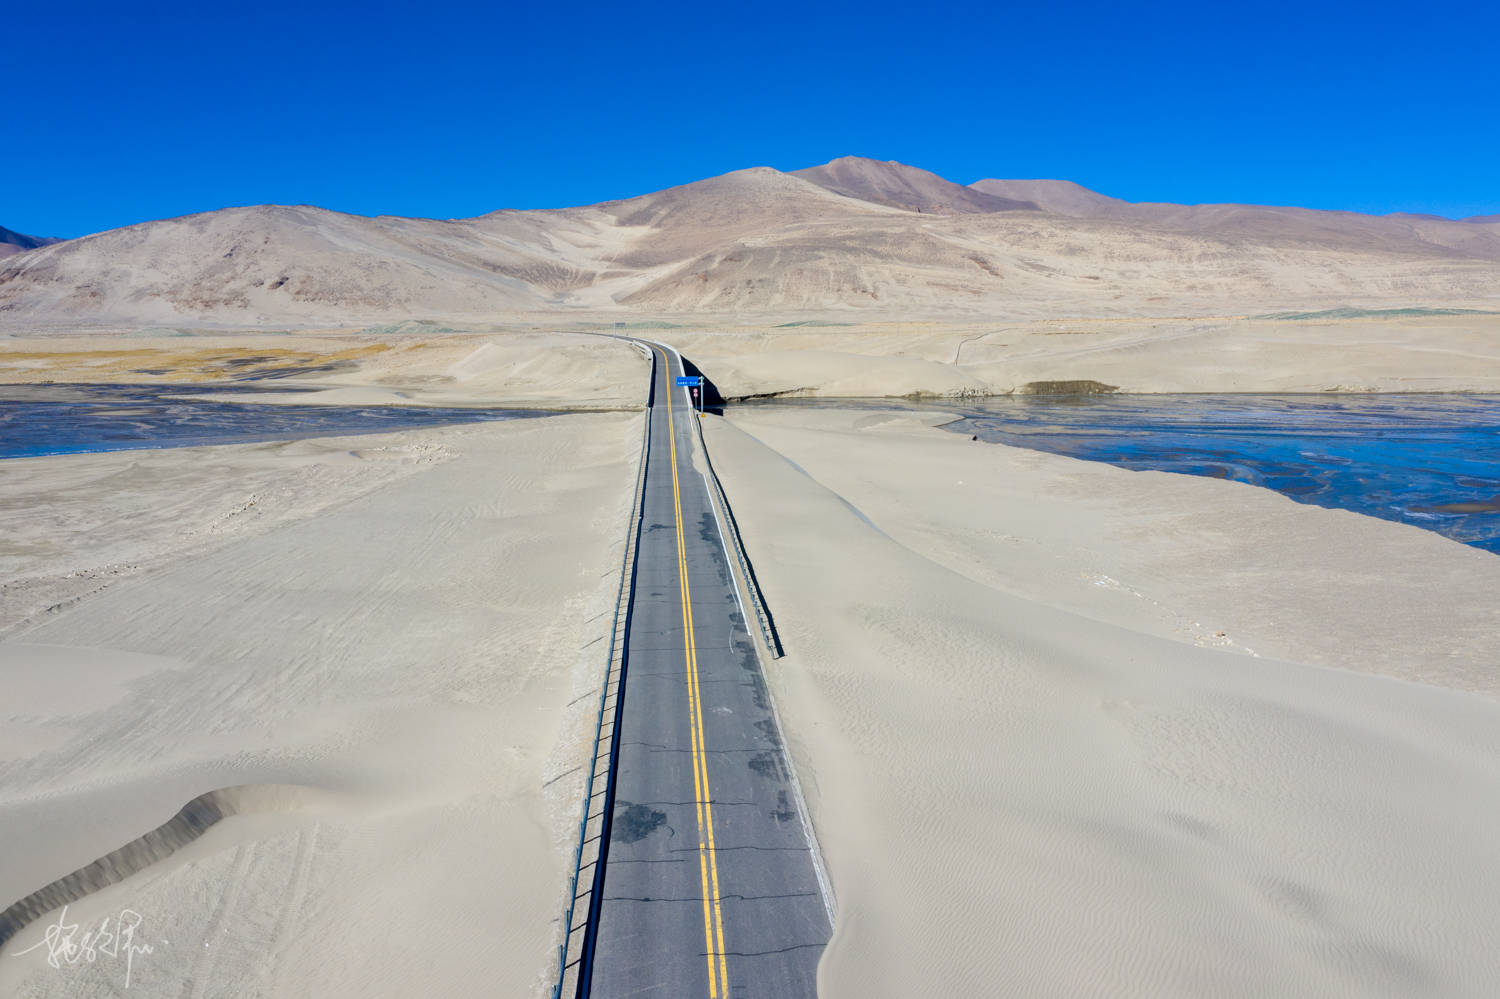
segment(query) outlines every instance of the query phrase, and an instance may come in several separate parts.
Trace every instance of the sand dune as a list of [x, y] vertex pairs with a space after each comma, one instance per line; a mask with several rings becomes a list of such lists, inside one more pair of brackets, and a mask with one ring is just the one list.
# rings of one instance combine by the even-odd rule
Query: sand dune
[[[0, 712], [0, 820], [7, 832], [0, 876], [0, 993], [37, 996], [121, 995], [123, 959], [49, 968], [45, 948], [25, 954], [66, 902], [69, 921], [89, 928], [127, 908], [141, 915], [140, 940], [154, 949], [133, 961], [131, 996], [469, 994], [475, 981], [510, 997], [549, 993], [602, 655], [639, 451], [640, 412], [612, 412], [305, 441], [11, 459], [0, 482], [0, 674], [9, 693]], [[545, 336], [397, 338], [377, 347], [318, 337], [128, 339], [123, 350], [90, 352], [87, 342], [59, 340], [53, 363], [75, 365], [83, 380], [132, 376], [143, 350], [180, 379], [195, 380], [236, 358], [300, 365], [357, 356], [365, 381], [330, 390], [380, 402], [397, 392], [488, 404], [568, 398], [637, 408], [644, 399], [646, 366], [634, 349], [598, 337]]]
[[82, 322], [299, 326], [429, 318], [493, 321], [506, 317], [724, 314], [798, 317], [879, 314], [887, 318], [1197, 315], [1353, 306], [1494, 304], [1500, 294], [1500, 223], [1234, 205], [1132, 205], [1059, 182], [982, 181], [968, 189], [914, 167], [849, 158], [794, 174], [756, 167], [623, 201], [552, 211], [506, 211], [455, 221], [352, 216], [309, 207], [255, 206], [137, 225], [26, 252], [0, 265], [0, 326], [25, 331], [47, 323]]
[[[1492, 944], [1500, 925], [1500, 858], [1491, 829], [1500, 795], [1500, 695], [1484, 635], [1493, 634], [1496, 559], [1421, 531], [1296, 504], [1251, 486], [1118, 469], [969, 442], [888, 414], [753, 414], [709, 422], [708, 437], [789, 654], [769, 670], [839, 899], [839, 923], [820, 970], [820, 993], [834, 997], [939, 995], [1110, 996], [1493, 996], [1500, 985]], [[1455, 645], [1430, 644], [1453, 625]]]
[[[136, 856], [160, 860], [131, 879], [72, 901], [68, 920], [89, 927], [130, 908], [154, 952], [136, 957], [127, 994], [122, 959], [48, 968], [45, 948], [20, 956], [45, 930], [33, 922], [0, 954], [0, 993], [37, 996], [473, 994], [476, 982], [503, 996], [545, 995], [550, 985], [582, 784], [588, 691], [601, 677], [599, 642], [615, 592], [619, 551], [641, 425], [640, 414], [590, 414], [360, 438], [15, 460], [6, 484], [6, 629], [0, 663], [8, 691], [0, 734], [0, 819], [7, 831], [0, 890], [7, 904], [114, 852], [113, 871]], [[212, 805], [215, 822], [170, 853], [141, 840], [193, 800]], [[97, 866], [82, 882], [109, 883], [106, 868]], [[47, 898], [67, 900], [66, 884]]]

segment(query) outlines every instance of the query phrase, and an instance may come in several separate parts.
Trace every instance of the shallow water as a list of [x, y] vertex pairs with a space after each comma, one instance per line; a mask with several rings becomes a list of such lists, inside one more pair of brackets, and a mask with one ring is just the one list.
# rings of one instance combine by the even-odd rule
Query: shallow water
[[[248, 402], [259, 391], [293, 392], [285, 386], [257, 390], [246, 386], [158, 385], [75, 385], [0, 385], [0, 458], [214, 444], [242, 443], [383, 432], [443, 425], [555, 415], [546, 411], [522, 410], [381, 406], [267, 405]], [[174, 398], [183, 394], [220, 396], [212, 401]]]
[[998, 397], [981, 400], [922, 403], [819, 401], [819, 405], [858, 405], [951, 412], [963, 417], [944, 429], [986, 440], [1118, 465], [1231, 479], [1270, 488], [1300, 502], [1348, 510], [1426, 528], [1465, 543], [1500, 554], [1500, 396], [1392, 395], [1115, 395], [1068, 397]]

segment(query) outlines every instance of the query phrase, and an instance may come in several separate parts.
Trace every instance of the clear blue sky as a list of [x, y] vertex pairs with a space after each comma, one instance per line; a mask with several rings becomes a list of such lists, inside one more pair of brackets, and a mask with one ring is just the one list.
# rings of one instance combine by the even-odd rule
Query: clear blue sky
[[1348, 4], [1164, 2], [1134, 5], [1045, 1], [1007, 8], [987, 3], [559, 3], [214, 3], [54, 3], [10, 3], [0, 17], [8, 60], [0, 182], [0, 225], [33, 234], [66, 236], [235, 204], [305, 202], [356, 213], [463, 217], [505, 207], [555, 207], [625, 197], [757, 164], [792, 170], [849, 154], [913, 163], [965, 184], [984, 177], [1060, 177], [1127, 200], [1232, 201], [1459, 215], [1500, 213], [1500, 11], [1494, 0]]

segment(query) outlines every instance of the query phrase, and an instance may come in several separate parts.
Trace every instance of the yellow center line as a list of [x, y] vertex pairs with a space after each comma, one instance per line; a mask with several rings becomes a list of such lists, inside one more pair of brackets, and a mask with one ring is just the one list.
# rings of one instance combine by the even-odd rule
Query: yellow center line
[[[669, 436], [681, 602], [685, 634], [685, 664], [688, 691], [690, 732], [700, 850], [700, 876], [703, 890], [705, 935], [710, 999], [716, 999], [721, 983], [725, 997], [729, 995], [726, 952], [725, 948], [706, 752], [702, 721], [701, 694], [698, 679], [696, 648], [682, 518], [673, 404], [674, 389], [669, 387], [667, 395]], [[666, 354], [658, 348], [668, 378], [671, 373]]]
[[723, 928], [713, 820], [708, 780], [708, 761], [705, 737], [703, 731], [701, 689], [698, 680], [695, 628], [693, 624], [692, 608], [690, 598], [687, 603], [687, 638], [692, 668], [692, 681], [693, 695], [691, 705], [694, 713], [697, 732], [697, 741], [703, 754], [702, 771], [702, 795], [707, 823], [708, 860], [712, 879], [713, 908], [717, 934], [720, 975], [728, 996], [727, 975], [727, 959], [723, 936]]

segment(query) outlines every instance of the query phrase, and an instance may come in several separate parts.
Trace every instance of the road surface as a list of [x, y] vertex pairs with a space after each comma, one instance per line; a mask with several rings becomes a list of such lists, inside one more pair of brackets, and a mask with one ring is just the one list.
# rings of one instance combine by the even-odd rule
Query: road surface
[[580, 980], [579, 994], [604, 999], [679, 997], [795, 999], [814, 996], [817, 963], [830, 934], [829, 920], [772, 709], [736, 590], [706, 481], [694, 466], [698, 419], [684, 389], [671, 387], [682, 366], [674, 352], [658, 348], [640, 542], [628, 640], [611, 828], [589, 980]]

